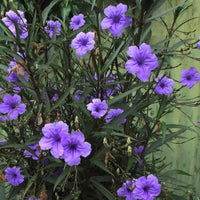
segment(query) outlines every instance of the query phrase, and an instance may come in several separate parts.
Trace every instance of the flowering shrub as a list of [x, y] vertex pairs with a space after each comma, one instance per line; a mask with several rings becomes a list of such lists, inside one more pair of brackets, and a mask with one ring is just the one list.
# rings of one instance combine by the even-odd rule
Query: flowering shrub
[[[186, 200], [188, 196], [187, 191], [183, 191], [181, 183], [173, 177], [173, 173], [188, 175], [181, 169], [166, 170], [169, 164], [165, 162], [165, 157], [159, 153], [164, 145], [170, 146], [171, 140], [182, 138], [181, 134], [187, 130], [196, 132], [194, 128], [180, 124], [170, 124], [165, 120], [165, 116], [179, 109], [179, 105], [195, 106], [198, 101], [184, 99], [180, 91], [184, 88], [188, 90], [200, 81], [200, 76], [198, 68], [180, 65], [176, 66], [171, 64], [170, 59], [175, 52], [185, 48], [198, 49], [200, 45], [198, 41], [179, 40], [173, 45], [171, 41], [176, 33], [186, 22], [179, 24], [178, 19], [189, 6], [188, 1], [156, 15], [154, 13], [165, 1], [156, 0], [147, 2], [143, 0], [115, 2], [97, 0], [71, 1], [22, 1], [13, 0], [8, 2], [4, 1], [1, 6], [2, 10], [0, 41], [0, 67], [1, 71], [0, 92], [0, 128], [1, 132], [0, 143], [0, 193], [4, 199], [13, 200], [40, 200], [62, 199], [107, 200], [124, 199], [129, 200], [178, 199]], [[153, 44], [151, 40], [151, 32], [156, 31], [151, 24], [156, 20], [165, 25], [167, 30], [162, 41]], [[172, 26], [168, 27], [162, 16], [172, 12], [174, 16]], [[180, 67], [181, 71], [179, 81], [173, 76], [172, 69]]]

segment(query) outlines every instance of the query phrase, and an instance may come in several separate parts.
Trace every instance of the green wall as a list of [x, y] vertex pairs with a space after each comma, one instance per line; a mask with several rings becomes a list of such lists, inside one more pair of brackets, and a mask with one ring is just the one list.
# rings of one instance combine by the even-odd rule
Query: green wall
[[[174, 178], [178, 178], [184, 182], [193, 185], [196, 189], [200, 195], [199, 187], [200, 187], [200, 148], [199, 134], [197, 133], [187, 131], [182, 135], [188, 139], [195, 137], [194, 139], [183, 144], [170, 144], [172, 150], [165, 146], [161, 149], [163, 150], [162, 154], [167, 156], [166, 162], [173, 162], [168, 169], [173, 169], [175, 168], [183, 170], [191, 174], [191, 177], [178, 175]], [[180, 28], [180, 32], [177, 32], [176, 37], [181, 39], [192, 38], [197, 41], [200, 34], [200, 14], [199, 10], [200, 6], [200, 0], [191, 0], [192, 6], [187, 9], [176, 23], [178, 25], [188, 19], [195, 17], [199, 17], [187, 23]], [[170, 123], [184, 124], [190, 126], [196, 125], [195, 130], [200, 133], [200, 126], [195, 122], [200, 121], [200, 105], [195, 107], [187, 107], [183, 105], [179, 107], [185, 114], [177, 110], [171, 114], [168, 115], [163, 121]], [[190, 55], [194, 57], [199, 58], [199, 61], [189, 58], [185, 56], [171, 58], [170, 61], [173, 65], [180, 64], [182, 66], [172, 71], [171, 76], [180, 82], [181, 73], [180, 73], [182, 69], [187, 69], [192, 66], [196, 67], [200, 74], [200, 50], [196, 49], [190, 49], [191, 53]], [[152, 35], [152, 39], [151, 43], [155, 44], [159, 41], [165, 38], [166, 34], [166, 30], [159, 20], [153, 22]], [[195, 85], [192, 89], [184, 88], [181, 93], [179, 100], [200, 96], [200, 83]], [[172, 8], [170, 4], [177, 5], [185, 1], [181, 0], [169, 0], [154, 14], [156, 15], [166, 10]], [[172, 12], [162, 17], [169, 26], [172, 22], [173, 12]], [[188, 35], [181, 33], [187, 31], [194, 31]], [[178, 143], [185, 140], [175, 140], [174, 143]], [[177, 41], [175, 38], [172, 43]], [[176, 84], [176, 88], [179, 86]]]

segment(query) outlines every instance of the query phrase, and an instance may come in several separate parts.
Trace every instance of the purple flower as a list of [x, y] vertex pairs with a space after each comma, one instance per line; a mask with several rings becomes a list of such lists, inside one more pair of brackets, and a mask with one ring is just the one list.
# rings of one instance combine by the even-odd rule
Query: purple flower
[[144, 148], [144, 146], [142, 145], [138, 147], [134, 147], [135, 152], [139, 155], [137, 156], [141, 156], [142, 152]]
[[53, 175], [53, 176], [57, 177], [61, 175], [64, 170], [64, 168], [59, 168], [61, 169], [56, 170]]
[[8, 166], [5, 170], [5, 177], [13, 186], [17, 186], [24, 181], [24, 176], [20, 174], [20, 168], [18, 168], [15, 166], [11, 168], [9, 167]]
[[109, 27], [109, 32], [115, 37], [119, 36], [122, 34], [124, 26], [126, 28], [131, 25], [132, 19], [132, 18], [125, 16], [125, 12], [127, 11], [127, 7], [128, 6], [121, 3], [116, 6], [117, 7], [110, 5], [104, 9], [104, 13], [106, 16], [107, 17], [102, 20], [101, 25], [102, 29], [108, 29]]
[[[123, 113], [125, 111], [119, 108], [117, 109], [110, 109], [106, 117], [105, 116], [106, 123], [108, 123], [112, 121], [114, 119], [119, 115]], [[121, 124], [124, 124], [126, 121], [126, 119], [125, 119], [121, 120], [121, 122], [117, 125]]]
[[35, 145], [28, 145], [29, 148], [33, 150], [35, 154], [33, 154], [30, 152], [26, 150], [24, 152], [25, 157], [32, 157], [33, 160], [38, 160], [39, 154], [40, 154], [39, 149], [39, 145], [37, 144], [33, 144]]
[[157, 68], [158, 64], [158, 60], [155, 54], [152, 53], [150, 45], [145, 44], [147, 43], [142, 43], [139, 48], [136, 46], [130, 46], [127, 52], [127, 54], [132, 58], [126, 62], [125, 67], [129, 74], [137, 74], [137, 76], [142, 82], [146, 82], [150, 77], [150, 75], [151, 71]]
[[152, 200], [160, 194], [161, 190], [161, 186], [158, 181], [157, 177], [151, 174], [147, 178], [144, 176], [138, 178], [135, 184], [135, 186], [134, 193], [137, 194], [137, 198], [139, 199], [148, 200]]
[[[104, 100], [108, 99], [108, 97], [112, 96], [116, 91], [120, 89], [120, 85], [118, 82], [116, 85], [112, 85], [109, 87], [114, 86], [111, 88], [100, 88], [100, 90], [98, 94], [97, 95], [100, 99], [101, 95]], [[105, 84], [109, 84], [115, 81], [115, 76], [112, 74], [107, 74], [107, 75], [103, 77], [106, 77], [102, 80], [103, 82], [105, 78], [106, 79]], [[97, 82], [98, 81], [98, 77], [96, 73], [95, 72], [94, 78]], [[105, 83], [100, 83], [103, 84]]]
[[63, 154], [64, 150], [62, 144], [62, 140], [63, 136], [68, 135], [68, 125], [65, 123], [61, 121], [57, 122], [51, 123], [49, 123], [45, 125], [42, 129], [43, 134], [44, 136], [40, 139], [39, 144], [41, 149], [44, 150], [48, 150], [50, 149], [51, 154], [56, 158], [60, 158]]
[[190, 67], [189, 70], [183, 69], [181, 73], [182, 75], [182, 77], [180, 81], [182, 85], [187, 85], [189, 89], [193, 87], [195, 83], [196, 83], [200, 81], [200, 74], [198, 73], [196, 68], [194, 67]]
[[80, 100], [82, 96], [83, 92], [82, 90], [77, 90], [75, 93], [74, 99], [75, 98], [76, 100]]
[[85, 140], [84, 134], [82, 132], [78, 131], [73, 131], [71, 134], [67, 135], [63, 138], [62, 145], [63, 143], [64, 152], [63, 157], [65, 161], [69, 166], [78, 165], [80, 164], [80, 156], [87, 157], [91, 152], [91, 144], [87, 142], [83, 141]]
[[3, 98], [3, 103], [0, 104], [0, 113], [5, 114], [7, 114], [9, 119], [12, 120], [17, 119], [17, 118], [19, 114], [23, 114], [25, 112], [26, 106], [25, 104], [21, 103], [21, 98], [20, 96], [16, 94], [13, 96], [9, 95], [11, 94], [6, 94]]
[[94, 42], [95, 33], [91, 32], [85, 33], [81, 32], [72, 40], [71, 47], [75, 49], [76, 49], [76, 53], [78, 57], [81, 57], [86, 55], [87, 51], [91, 51], [94, 47], [95, 41]]
[[200, 121], [197, 121], [197, 124], [200, 124]]
[[105, 115], [108, 108], [108, 106], [105, 100], [101, 101], [100, 99], [94, 99], [93, 98], [92, 103], [87, 104], [87, 108], [90, 112], [91, 110], [91, 115], [95, 118], [99, 118], [104, 116]]
[[54, 31], [57, 36], [60, 35], [61, 29], [61, 24], [58, 20], [54, 21], [53, 20], [49, 20], [48, 22], [47, 20], [47, 26], [44, 27], [46, 32], [47, 33], [48, 33], [50, 38], [52, 38], [54, 33]]
[[123, 185], [123, 187], [119, 188], [117, 191], [117, 195], [121, 197], [126, 197], [126, 200], [134, 200], [138, 199], [136, 197], [136, 195], [134, 191], [136, 180], [136, 179], [131, 180], [133, 181], [129, 181], [127, 180]]
[[74, 16], [71, 18], [70, 25], [72, 30], [76, 30], [81, 27], [85, 24], [84, 15], [83, 14], [79, 14], [79, 15]]
[[173, 80], [168, 78], [165, 76], [165, 77], [159, 80], [157, 79], [155, 79], [158, 83], [154, 91], [155, 91], [155, 93], [163, 95], [162, 94], [169, 96], [173, 91], [174, 82]]
[[[141, 157], [144, 147], [143, 145], [142, 145], [138, 147], [134, 147], [134, 151], [136, 152], [139, 157]], [[139, 162], [139, 166], [140, 165], [143, 163], [143, 159], [142, 158]]]
[[[48, 92], [45, 92], [43, 96], [43, 99], [46, 100], [47, 96], [48, 93], [48, 96], [51, 102], [54, 102], [58, 100], [59, 96], [57, 93], [54, 92], [56, 92], [57, 88], [58, 87], [52, 87], [52, 90]], [[54, 93], [50, 92], [53, 91]]]
[[20, 36], [20, 38], [24, 39], [28, 36], [28, 32], [26, 27], [27, 21], [24, 17], [24, 12], [19, 10], [18, 10], [16, 14], [14, 11], [10, 10], [7, 12], [6, 13], [6, 18], [5, 16], [2, 20], [4, 23], [9, 29], [16, 38], [16, 31], [15, 24], [17, 24], [19, 28]]

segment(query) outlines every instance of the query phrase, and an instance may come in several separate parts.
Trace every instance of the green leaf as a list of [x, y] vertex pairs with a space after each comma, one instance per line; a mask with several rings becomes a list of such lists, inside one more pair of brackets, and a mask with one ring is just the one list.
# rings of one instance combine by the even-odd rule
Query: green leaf
[[93, 180], [91, 180], [91, 181], [98, 191], [102, 193], [107, 199], [111, 200], [115, 200], [115, 198], [110, 191], [106, 189], [103, 185]]
[[62, 0], [53, 0], [44, 10], [42, 13], [43, 24], [45, 24], [47, 18], [50, 11], [55, 5], [61, 1]]
[[107, 69], [112, 63], [115, 59], [115, 57], [116, 59], [118, 55], [123, 48], [123, 47], [126, 43], [126, 40], [122, 40], [120, 44], [117, 49], [116, 49], [114, 53], [111, 53], [109, 57], [107, 59], [104, 65], [101, 73], [105, 72]]
[[106, 168], [104, 163], [103, 163], [99, 160], [95, 159], [91, 159], [91, 163], [95, 165], [101, 169], [114, 177], [114, 175], [111, 171]]
[[174, 170], [170, 170], [166, 171], [163, 175], [162, 173], [162, 176], [170, 176], [179, 175], [192, 176], [192, 175], [182, 170], [176, 169], [172, 169]]
[[109, 99], [108, 104], [109, 106], [115, 103], [120, 101], [121, 100], [125, 97], [131, 94], [135, 91], [144, 86], [144, 84], [135, 84], [131, 89], [127, 91], [116, 96], [110, 100]]
[[5, 188], [5, 184], [2, 182], [0, 185], [0, 194], [1, 200], [6, 200], [6, 195]]
[[70, 93], [72, 88], [72, 86], [65, 91], [65, 92], [56, 102], [50, 109], [51, 110], [47, 111], [47, 114], [51, 112], [56, 108], [64, 103], [67, 97]]
[[161, 13], [155, 16], [153, 16], [149, 18], [146, 19], [145, 23], [149, 23], [149, 22], [158, 18], [164, 15], [165, 15], [170, 12], [177, 9], [179, 7], [183, 5], [185, 3], [181, 3], [183, 4], [180, 4], [172, 8], [168, 9]]
[[53, 188], [54, 192], [56, 188], [64, 179], [66, 175], [67, 176], [70, 172], [70, 168], [66, 168], [55, 181], [54, 186], [54, 190]]

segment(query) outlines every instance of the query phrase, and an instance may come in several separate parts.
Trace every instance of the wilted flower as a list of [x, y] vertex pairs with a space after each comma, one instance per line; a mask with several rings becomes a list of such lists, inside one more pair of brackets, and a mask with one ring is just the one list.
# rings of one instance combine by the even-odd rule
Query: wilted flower
[[137, 74], [137, 77], [143, 82], [147, 81], [149, 79], [151, 71], [157, 68], [158, 64], [158, 60], [155, 54], [152, 53], [150, 45], [145, 44], [147, 43], [142, 43], [139, 48], [136, 46], [130, 46], [127, 52], [127, 54], [132, 58], [126, 62], [125, 67], [129, 74]]
[[[107, 123], [111, 122], [111, 121], [124, 112], [125, 111], [119, 108], [117, 109], [110, 109], [108, 113], [105, 118], [106, 122]], [[126, 119], [122, 119], [124, 120], [120, 120], [122, 121], [118, 123], [120, 124], [124, 124], [126, 121]]]
[[18, 25], [19, 29], [19, 34], [20, 38], [25, 39], [28, 35], [27, 29], [26, 27], [27, 21], [24, 17], [24, 12], [19, 10], [18, 9], [16, 14], [14, 11], [10, 10], [7, 12], [6, 13], [6, 17], [2, 18], [2, 20], [4, 23], [9, 29], [16, 38], [16, 31], [15, 24]]
[[169, 96], [173, 91], [174, 82], [173, 80], [168, 78], [166, 76], [163, 78], [159, 80], [157, 79], [156, 78], [156, 82], [158, 82], [158, 84], [155, 89], [155, 91], [154, 89], [155, 93], [159, 94], [163, 94]]
[[21, 103], [21, 98], [20, 96], [16, 94], [13, 96], [9, 95], [11, 94], [6, 94], [3, 98], [3, 103], [0, 104], [0, 113], [5, 114], [7, 114], [9, 119], [12, 120], [17, 119], [17, 118], [19, 114], [23, 114], [25, 112], [26, 106], [25, 104]]
[[[9, 74], [7, 78], [8, 82], [20, 82], [19, 78], [16, 76], [19, 75], [23, 76], [23, 77], [27, 82], [27, 73], [21, 65], [17, 63], [17, 61], [14, 57], [14, 60], [9, 63], [10, 68], [9, 66], [8, 70]], [[22, 58], [24, 58], [23, 54], [22, 54], [19, 52], [16, 53]]]
[[136, 195], [134, 191], [136, 180], [136, 179], [131, 180], [133, 181], [129, 181], [127, 180], [123, 185], [123, 187], [119, 188], [117, 191], [117, 195], [121, 197], [126, 197], [126, 200], [137, 200]]
[[127, 7], [128, 6], [121, 3], [116, 6], [117, 7], [110, 5], [104, 9], [104, 13], [106, 16], [107, 17], [102, 20], [101, 25], [102, 29], [106, 29], [109, 28], [109, 32], [115, 37], [119, 36], [122, 34], [124, 26], [126, 28], [131, 25], [132, 19], [132, 18], [125, 16], [125, 12], [127, 11]]
[[182, 85], [187, 85], [189, 89], [193, 87], [195, 83], [199, 82], [200, 80], [200, 74], [198, 73], [196, 68], [194, 67], [190, 67], [189, 70], [187, 70], [183, 69], [181, 73], [182, 75], [182, 77], [180, 81]]
[[62, 144], [62, 140], [63, 136], [68, 135], [68, 125], [65, 123], [61, 121], [52, 123], [44, 124], [46, 125], [42, 128], [42, 132], [44, 136], [40, 139], [39, 144], [41, 149], [44, 150], [48, 150], [50, 149], [51, 154], [56, 158], [60, 158], [63, 154], [64, 150]]
[[76, 15], [71, 18], [70, 25], [72, 30], [76, 30], [81, 27], [85, 24], [84, 15], [82, 14], [78, 14], [80, 15]]
[[17, 186], [24, 181], [24, 176], [20, 174], [20, 168], [18, 168], [15, 166], [11, 168], [9, 167], [8, 166], [5, 170], [5, 176], [8, 181], [14, 186]]
[[77, 56], [81, 57], [86, 55], [87, 51], [91, 51], [94, 47], [95, 42], [94, 40], [95, 34], [92, 32], [85, 33], [81, 32], [72, 40], [71, 47], [77, 50], [76, 51]]
[[135, 186], [134, 193], [138, 195], [137, 196], [138, 199], [147, 200], [152, 200], [160, 194], [161, 190], [161, 186], [158, 181], [157, 177], [151, 174], [147, 178], [144, 176], [138, 178], [135, 184], [136, 188]]
[[38, 160], [39, 154], [40, 154], [39, 149], [39, 144], [36, 144], [32, 145], [28, 145], [28, 147], [34, 151], [35, 155], [30, 152], [26, 150], [24, 152], [25, 157], [32, 157], [33, 160]]
[[78, 165], [80, 164], [80, 158], [81, 156], [86, 157], [91, 153], [91, 144], [87, 142], [83, 141], [85, 140], [84, 134], [82, 132], [78, 131], [73, 131], [72, 133], [65, 136], [64, 137], [62, 142], [64, 150], [64, 152], [63, 157], [65, 161], [69, 166]]
[[48, 22], [47, 20], [47, 26], [45, 26], [45, 30], [47, 34], [48, 33], [50, 38], [52, 38], [54, 33], [54, 31], [57, 36], [60, 35], [61, 28], [61, 24], [58, 20], [54, 21], [53, 20], [49, 20]]
[[87, 104], [87, 108], [90, 112], [91, 110], [91, 115], [95, 118], [99, 118], [104, 116], [105, 115], [108, 108], [108, 106], [105, 100], [101, 101], [100, 99], [94, 99], [93, 98], [92, 103]]

